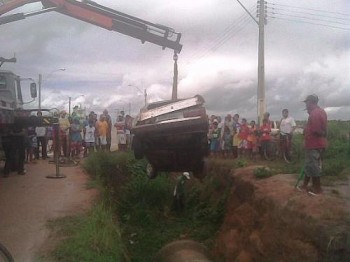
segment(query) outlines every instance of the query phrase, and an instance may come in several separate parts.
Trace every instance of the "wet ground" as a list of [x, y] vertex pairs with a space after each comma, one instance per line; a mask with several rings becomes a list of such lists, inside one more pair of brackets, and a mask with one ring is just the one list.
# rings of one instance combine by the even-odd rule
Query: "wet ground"
[[[26, 164], [27, 173], [24, 175], [19, 175], [13, 171], [8, 178], [0, 177], [0, 242], [6, 246], [12, 254], [15, 260], [25, 262], [38, 261], [38, 253], [45, 245], [49, 235], [49, 231], [47, 227], [47, 222], [53, 219], [78, 213], [88, 209], [96, 195], [96, 191], [86, 188], [86, 184], [88, 177], [79, 166], [67, 167], [61, 167], [57, 174], [55, 165], [46, 160], [38, 160], [36, 164]], [[45, 177], [58, 174], [67, 176], [64, 178], [54, 179]], [[0, 163], [2, 169], [3, 162]]]

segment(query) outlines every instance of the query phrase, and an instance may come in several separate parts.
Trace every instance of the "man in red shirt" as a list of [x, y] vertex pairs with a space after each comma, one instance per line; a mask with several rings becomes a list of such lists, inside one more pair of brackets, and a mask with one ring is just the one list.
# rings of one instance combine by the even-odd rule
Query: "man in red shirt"
[[[305, 102], [307, 111], [309, 115], [308, 121], [305, 128], [304, 133], [305, 160], [304, 173], [304, 182], [300, 189], [307, 190], [310, 195], [316, 195], [322, 192], [320, 180], [322, 163], [322, 156], [327, 145], [327, 115], [325, 111], [318, 106], [318, 96], [314, 94], [309, 96], [302, 102]], [[311, 178], [312, 180], [312, 187], [309, 189], [306, 188]]]

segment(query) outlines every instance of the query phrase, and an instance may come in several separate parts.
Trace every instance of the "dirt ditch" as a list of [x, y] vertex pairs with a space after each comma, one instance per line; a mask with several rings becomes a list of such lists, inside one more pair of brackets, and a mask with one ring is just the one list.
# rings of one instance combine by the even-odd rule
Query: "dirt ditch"
[[350, 261], [349, 199], [350, 189], [347, 182], [347, 190], [337, 191], [331, 188], [324, 187], [324, 194], [314, 197], [298, 191], [294, 187], [296, 176], [283, 174], [260, 180], [256, 179], [253, 173], [255, 167], [239, 169], [232, 173], [233, 184], [227, 204], [227, 211], [223, 223], [215, 241], [215, 246], [213, 252], [213, 257], [227, 261]]

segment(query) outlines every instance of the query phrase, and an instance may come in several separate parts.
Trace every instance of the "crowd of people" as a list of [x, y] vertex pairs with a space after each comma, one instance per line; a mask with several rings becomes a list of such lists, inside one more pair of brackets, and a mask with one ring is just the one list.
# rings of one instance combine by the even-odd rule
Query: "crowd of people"
[[[288, 141], [287, 148], [291, 148], [292, 135], [296, 128], [295, 120], [289, 114], [288, 109], [282, 109], [282, 117], [278, 124], [270, 120], [270, 115], [267, 111], [264, 115], [262, 123], [258, 128], [254, 120], [249, 123], [245, 117], [240, 120], [239, 114], [229, 114], [222, 120], [220, 116], [212, 115], [209, 119], [209, 129], [208, 138], [210, 150], [211, 157], [223, 157], [236, 158], [239, 156], [246, 155], [254, 158], [258, 152], [262, 152], [264, 148], [268, 145], [277, 129], [280, 137], [280, 141]], [[304, 178], [303, 183], [300, 187], [296, 187], [301, 191], [305, 191], [311, 195], [316, 195], [322, 192], [321, 184], [322, 160], [327, 143], [327, 115], [324, 109], [318, 106], [319, 97], [314, 94], [306, 97], [304, 101], [309, 118], [304, 129], [304, 138], [305, 160], [303, 171]], [[308, 186], [310, 181], [312, 181], [312, 187]]]
[[240, 114], [227, 114], [227, 115], [222, 122], [222, 117], [213, 115], [209, 119], [209, 128], [208, 139], [210, 150], [210, 155], [213, 157], [236, 158], [243, 155], [255, 158], [258, 152], [261, 152], [268, 144], [276, 133], [277, 127], [280, 131], [280, 135], [289, 136], [291, 139], [296, 126], [295, 120], [289, 114], [288, 109], [282, 109], [282, 117], [278, 124], [270, 120], [270, 115], [267, 111], [264, 115], [261, 126], [257, 126], [257, 123], [253, 120], [248, 123], [247, 118], [240, 118]]
[[[60, 156], [73, 157], [87, 156], [90, 152], [101, 151], [110, 151], [112, 138], [112, 120], [106, 109], [99, 117], [92, 110], [84, 120], [75, 110], [69, 117], [66, 111], [61, 111], [59, 115], [59, 125], [56, 136], [52, 126], [34, 126], [24, 129], [20, 123], [16, 123], [11, 130], [6, 131], [2, 138], [2, 145], [5, 155], [4, 176], [8, 176], [11, 170], [15, 170], [20, 174], [25, 174], [24, 161], [32, 162], [39, 158], [48, 159], [47, 145], [50, 140], [55, 141]], [[276, 127], [275, 122], [270, 120], [270, 113], [265, 113], [260, 127], [254, 120], [249, 122], [246, 118], [240, 118], [239, 114], [227, 114], [223, 121], [220, 116], [212, 115], [209, 119], [208, 143], [211, 157], [236, 158], [245, 154], [253, 158], [266, 147], [271, 140], [275, 130], [278, 128], [280, 136], [289, 136], [288, 141], [292, 141], [293, 133], [296, 127], [295, 121], [289, 114], [288, 109], [283, 109], [281, 119]], [[327, 113], [318, 106], [318, 95], [310, 95], [304, 100], [309, 117], [304, 130], [305, 163], [304, 170], [304, 184], [298, 189], [307, 191], [311, 194], [318, 194], [322, 191], [320, 182], [322, 157], [327, 144]], [[133, 118], [121, 111], [114, 125], [116, 129], [118, 149], [123, 151], [130, 148], [132, 138], [130, 134]], [[312, 183], [311, 190], [308, 186], [310, 179]], [[36, 116], [41, 117], [42, 113], [38, 111]]]
[[[106, 109], [99, 116], [92, 110], [87, 117], [81, 116], [75, 109], [70, 116], [64, 109], [59, 114], [57, 137], [55, 137], [55, 133], [52, 126], [38, 126], [28, 127], [25, 131], [25, 152], [26, 150], [25, 162], [34, 163], [40, 158], [45, 159], [49, 158], [47, 150], [54, 151], [55, 147], [54, 143], [56, 143], [59, 156], [74, 158], [87, 157], [91, 152], [104, 151], [111, 152], [112, 136], [112, 129], [116, 127], [118, 150], [124, 151], [130, 148], [131, 139], [130, 134], [132, 119], [129, 115], [125, 116], [123, 111], [121, 111], [113, 126], [111, 117]], [[43, 114], [39, 111], [36, 115], [40, 116]]]

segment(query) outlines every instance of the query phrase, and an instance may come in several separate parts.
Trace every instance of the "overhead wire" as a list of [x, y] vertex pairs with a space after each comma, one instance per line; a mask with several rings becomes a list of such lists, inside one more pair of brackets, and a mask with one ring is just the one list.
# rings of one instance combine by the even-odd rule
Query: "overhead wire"
[[305, 21], [293, 19], [291, 19], [275, 16], [270, 16], [268, 17], [273, 18], [283, 20], [294, 22], [310, 24], [315, 25], [327, 27], [332, 28], [346, 30], [350, 30], [350, 28], [341, 27], [329, 25], [318, 23], [316, 23]]
[[281, 4], [270, 2], [268, 2], [268, 4], [277, 6], [281, 6], [286, 7], [298, 9], [309, 10], [318, 12], [329, 13], [341, 15], [349, 17], [350, 15], [350, 14], [348, 14], [342, 13], [323, 10], [310, 8], [300, 7], [288, 5]]
[[[297, 11], [289, 9], [279, 8], [271, 7], [267, 5], [267, 9], [271, 9], [273, 10], [289, 12], [290, 11], [294, 13], [298, 13], [307, 15], [319, 17], [330, 18], [339, 20], [350, 21], [350, 19], [346, 18], [343, 18], [334, 16], [330, 16], [322, 14], [311, 13], [309, 12]], [[350, 14], [349, 15], [350, 17]]]
[[[343, 18], [332, 16], [327, 16], [323, 14], [315, 13], [316, 12], [328, 12], [326, 11], [309, 8], [293, 7], [288, 5], [284, 5], [267, 2], [266, 15], [270, 18], [272, 18], [295, 22], [303, 23], [338, 29], [346, 30], [350, 30], [350, 23], [346, 23], [337, 20], [350, 21], [350, 19]], [[303, 12], [282, 8], [278, 8], [270, 7], [270, 5], [275, 5], [294, 8], [308, 10], [312, 10], [314, 13], [307, 12]], [[332, 12], [336, 14], [340, 13]], [[340, 15], [345, 15], [344, 13]], [[327, 19], [320, 19], [325, 18]]]
[[305, 19], [309, 20], [316, 21], [328, 22], [342, 25], [349, 25], [349, 23], [344, 23], [336, 21], [329, 20], [325, 19], [320, 19], [314, 18], [303, 16], [289, 14], [277, 12], [269, 11], [271, 12], [267, 12], [272, 14], [275, 15], [275, 14], [279, 15], [297, 18]]
[[[201, 51], [187, 59], [185, 60], [197, 61], [202, 59], [219, 49], [222, 46], [229, 40], [234, 37], [248, 25], [251, 18], [246, 15], [248, 14], [242, 14], [242, 15], [237, 18], [237, 19], [224, 29], [223, 33], [208, 44]], [[248, 11], [252, 12], [257, 8], [254, 4]]]

